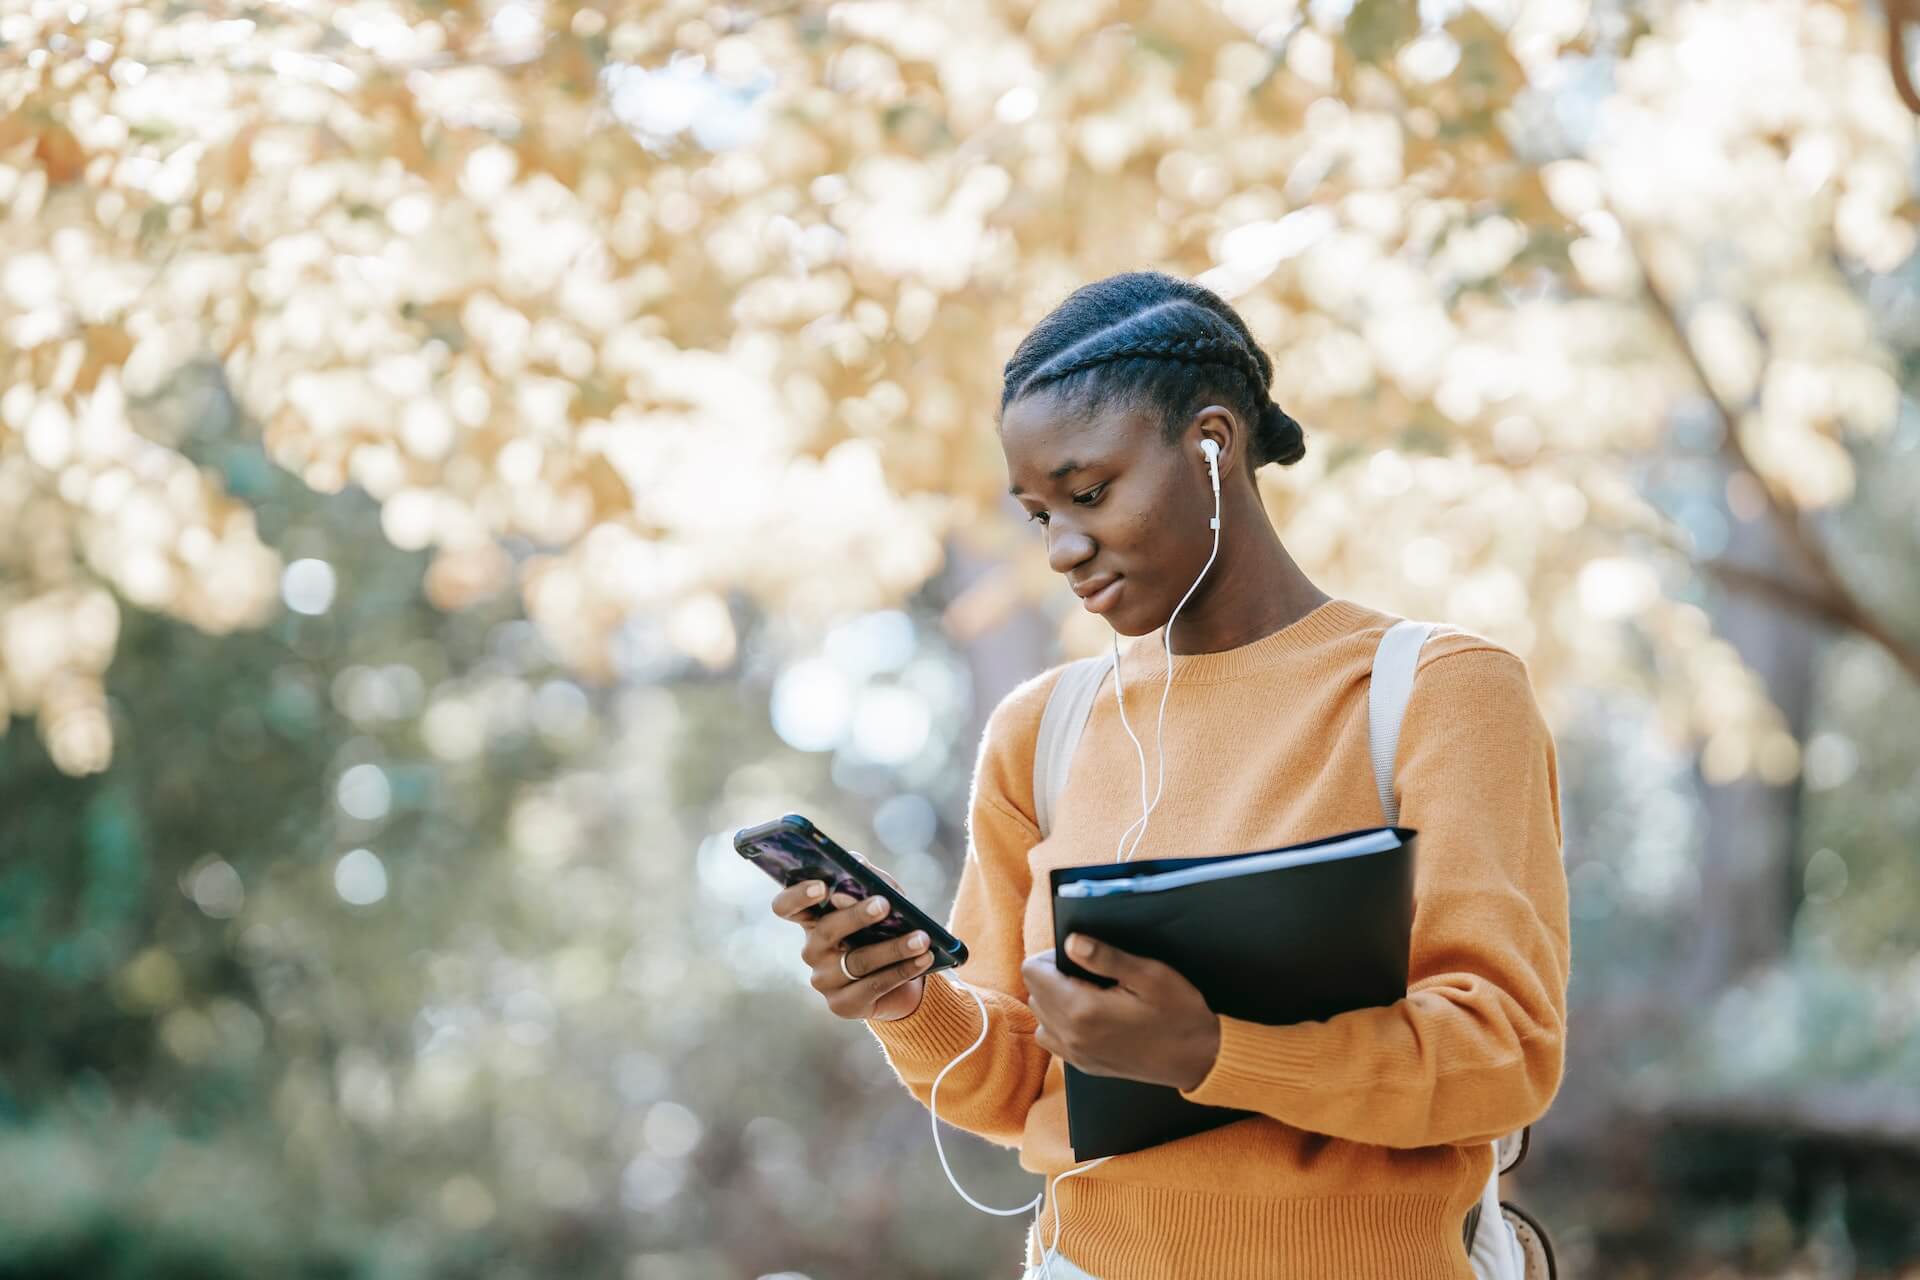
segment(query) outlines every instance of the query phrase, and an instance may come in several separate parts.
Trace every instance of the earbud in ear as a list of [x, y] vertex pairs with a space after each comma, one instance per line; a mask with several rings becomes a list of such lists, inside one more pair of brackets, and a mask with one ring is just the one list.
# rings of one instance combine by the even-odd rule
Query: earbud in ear
[[1209, 519], [1209, 527], [1216, 531], [1221, 527], [1219, 518], [1221, 486], [1218, 460], [1220, 449], [1218, 442], [1208, 438], [1203, 438], [1199, 446], [1206, 457], [1210, 474], [1210, 483], [1214, 501], [1215, 514]]

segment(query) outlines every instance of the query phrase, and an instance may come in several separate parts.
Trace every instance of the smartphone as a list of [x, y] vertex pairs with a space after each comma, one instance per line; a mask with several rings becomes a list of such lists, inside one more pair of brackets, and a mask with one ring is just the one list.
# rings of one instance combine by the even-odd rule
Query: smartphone
[[845, 940], [850, 949], [920, 931], [927, 933], [931, 963], [919, 976], [966, 963], [968, 952], [963, 942], [880, 878], [860, 860], [822, 832], [804, 816], [791, 813], [766, 823], [741, 829], [734, 835], [735, 850], [783, 886], [813, 879], [823, 880], [829, 888], [825, 900], [806, 909], [813, 919], [834, 910], [829, 898], [838, 891], [859, 900], [877, 894], [887, 897], [891, 910], [885, 917], [850, 934]]

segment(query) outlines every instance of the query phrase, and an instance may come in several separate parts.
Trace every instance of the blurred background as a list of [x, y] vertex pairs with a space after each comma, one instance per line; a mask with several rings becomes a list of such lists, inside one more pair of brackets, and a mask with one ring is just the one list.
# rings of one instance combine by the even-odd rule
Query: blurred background
[[[945, 1185], [927, 1125], [865, 1029], [826, 1012], [732, 831], [799, 810], [944, 912], [963, 850], [969, 777], [985, 715], [1018, 680], [1106, 645], [1010, 499], [993, 425], [1001, 367], [1024, 332], [1077, 284], [1144, 266], [1198, 278], [1235, 303], [1276, 361], [1275, 397], [1307, 427], [1306, 461], [1258, 477], [1283, 541], [1332, 594], [1480, 631], [1524, 655], [1559, 744], [1575, 950], [1568, 1077], [1507, 1194], [1550, 1224], [1565, 1277], [1920, 1277], [1920, 413], [1915, 116], [1902, 1], [1544, 0], [629, 2], [4, 3], [0, 17], [0, 1277], [850, 1279], [1013, 1275], [1026, 1221], [978, 1216]], [[1019, 1204], [1036, 1189], [1007, 1152], [954, 1132], [955, 1172], [988, 1203]]]

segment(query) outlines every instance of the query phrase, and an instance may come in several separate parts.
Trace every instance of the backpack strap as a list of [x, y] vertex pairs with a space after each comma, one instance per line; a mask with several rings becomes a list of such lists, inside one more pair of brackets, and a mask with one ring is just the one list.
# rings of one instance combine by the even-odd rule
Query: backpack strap
[[1037, 823], [1043, 840], [1050, 834], [1053, 811], [1066, 780], [1073, 754], [1113, 657], [1110, 653], [1067, 662], [1051, 689], [1038, 732], [1034, 761], [1034, 795]]
[[1401, 723], [1411, 692], [1420, 650], [1434, 628], [1434, 623], [1401, 620], [1387, 630], [1376, 649], [1369, 686], [1369, 732], [1370, 752], [1386, 826], [1396, 825], [1399, 805], [1393, 789], [1393, 774]]
[[1525, 1158], [1530, 1147], [1530, 1126], [1504, 1137], [1496, 1141], [1496, 1171], [1500, 1174], [1504, 1174], [1519, 1166]]

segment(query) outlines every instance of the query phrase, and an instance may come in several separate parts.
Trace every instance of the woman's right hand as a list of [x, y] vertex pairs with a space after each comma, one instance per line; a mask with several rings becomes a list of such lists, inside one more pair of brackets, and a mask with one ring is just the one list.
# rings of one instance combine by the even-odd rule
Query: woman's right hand
[[[812, 919], [806, 912], [821, 903], [825, 882], [811, 879], [781, 888], [771, 901], [774, 914], [799, 924], [805, 932], [800, 955], [811, 971], [810, 982], [837, 1016], [851, 1020], [896, 1020], [917, 1010], [925, 986], [922, 972], [930, 962], [923, 931], [844, 951], [848, 971], [855, 975], [851, 983], [841, 968], [842, 939], [886, 915], [887, 899], [877, 896], [856, 901], [845, 893], [833, 893], [827, 913]], [[868, 861], [866, 865], [897, 891], [899, 887], [894, 879]]]

